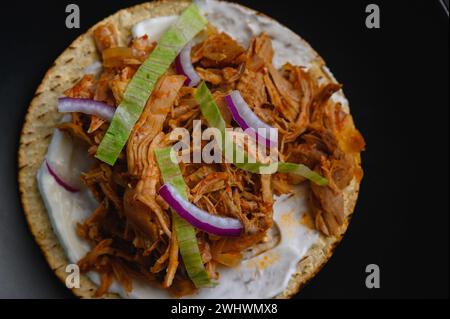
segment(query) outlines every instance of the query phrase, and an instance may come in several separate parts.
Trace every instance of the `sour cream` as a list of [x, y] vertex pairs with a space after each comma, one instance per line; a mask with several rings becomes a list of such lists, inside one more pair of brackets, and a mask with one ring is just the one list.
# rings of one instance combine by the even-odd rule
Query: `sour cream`
[[[281, 239], [278, 245], [252, 258], [245, 260], [237, 268], [219, 268], [220, 276], [218, 287], [200, 289], [198, 293], [186, 298], [217, 298], [221, 299], [246, 298], [272, 298], [286, 289], [299, 261], [303, 258], [311, 246], [320, 239], [316, 231], [308, 229], [301, 223], [302, 217], [308, 209], [306, 187], [299, 187], [292, 196], [275, 197], [274, 220], [279, 229]], [[216, 28], [229, 34], [245, 47], [249, 45], [251, 38], [265, 31], [272, 37], [275, 52], [274, 65], [278, 68], [287, 62], [308, 67], [317, 56], [314, 50], [294, 33], [270, 18], [257, 14], [252, 10], [225, 1], [207, 0], [196, 0], [197, 4], [209, 20]], [[70, 261], [74, 264], [90, 250], [89, 245], [77, 236], [75, 230], [76, 224], [89, 217], [98, 205], [86, 189], [76, 194], [67, 192], [55, 182], [43, 164], [37, 175], [39, 188], [54, 229]], [[81, 150], [75, 148], [71, 140], [56, 129], [47, 153], [47, 160], [58, 160], [62, 165], [66, 164], [82, 171], [81, 163], [72, 160]], [[137, 23], [132, 30], [133, 37], [138, 37], [146, 34], [153, 40], [157, 41], [177, 18], [177, 16], [169, 16], [149, 19]], [[143, 282], [133, 281], [133, 291], [128, 295], [115, 283], [109, 291], [117, 293], [126, 298], [171, 298], [165, 290]], [[95, 283], [99, 284], [99, 276], [95, 273], [87, 274]], [[338, 93], [338, 99], [347, 104], [344, 94]]]
[[132, 34], [134, 38], [139, 37], [147, 35], [151, 41], [158, 41], [161, 37], [170, 27], [174, 23], [175, 23], [178, 18], [175, 14], [171, 16], [167, 16], [144, 20], [137, 24], [132, 28]]

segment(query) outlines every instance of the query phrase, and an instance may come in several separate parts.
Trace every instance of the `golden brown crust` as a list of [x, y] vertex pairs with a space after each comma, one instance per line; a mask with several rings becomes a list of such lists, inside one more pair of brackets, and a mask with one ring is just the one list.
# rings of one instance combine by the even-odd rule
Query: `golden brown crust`
[[[36, 174], [45, 156], [52, 132], [60, 117], [56, 109], [56, 101], [59, 96], [82, 76], [84, 68], [98, 59], [94, 43], [91, 35], [95, 27], [106, 22], [112, 22], [118, 27], [120, 40], [123, 44], [129, 38], [131, 26], [137, 21], [156, 16], [178, 14], [190, 3], [186, 0], [168, 0], [145, 3], [122, 10], [98, 23], [74, 41], [56, 60], [53, 66], [48, 70], [39, 86], [29, 107], [21, 134], [18, 155], [19, 169], [18, 174], [19, 188], [23, 209], [31, 232], [42, 251], [49, 265], [59, 279], [64, 283], [66, 276], [65, 267], [69, 262], [52, 229], [51, 224], [37, 187]], [[290, 298], [300, 290], [324, 265], [331, 256], [346, 230], [355, 205], [359, 187], [359, 183], [355, 181], [345, 190], [347, 223], [342, 227], [341, 235], [337, 237], [321, 237], [320, 241], [309, 250], [306, 257], [298, 264], [297, 271], [292, 278], [287, 289], [276, 298]], [[97, 286], [83, 274], [80, 289], [71, 289], [75, 295], [81, 298], [93, 298]], [[118, 298], [117, 294], [107, 294], [103, 298]]]

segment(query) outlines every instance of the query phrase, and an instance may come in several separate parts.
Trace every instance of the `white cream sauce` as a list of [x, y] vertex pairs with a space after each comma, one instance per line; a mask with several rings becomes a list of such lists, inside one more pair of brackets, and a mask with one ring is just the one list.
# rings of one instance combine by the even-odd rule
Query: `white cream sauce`
[[158, 41], [161, 37], [178, 18], [175, 14], [171, 16], [167, 16], [150, 19], [145, 20], [135, 25], [132, 29], [132, 34], [134, 38], [139, 37], [147, 35], [151, 41]]
[[[299, 262], [305, 255], [308, 250], [319, 238], [318, 233], [307, 228], [300, 223], [303, 214], [308, 210], [306, 195], [307, 189], [300, 186], [292, 196], [284, 196], [277, 198], [274, 207], [274, 220], [280, 229], [281, 241], [277, 246], [255, 257], [244, 261], [237, 268], [221, 268], [219, 283], [217, 287], [200, 289], [198, 293], [187, 298], [218, 298], [222, 299], [245, 298], [271, 298], [282, 292], [286, 287]], [[307, 43], [303, 41], [293, 32], [267, 17], [257, 14], [253, 11], [231, 3], [212, 0], [197, 0], [196, 2], [212, 24], [220, 30], [228, 33], [247, 48], [251, 38], [265, 31], [272, 37], [275, 51], [274, 66], [279, 67], [288, 62], [298, 65], [308, 66], [318, 56]], [[76, 263], [89, 249], [89, 245], [77, 236], [75, 230], [76, 225], [90, 215], [98, 205], [86, 189], [77, 194], [69, 193], [57, 184], [47, 170], [44, 163], [38, 173], [39, 188], [55, 231], [71, 262]], [[47, 155], [49, 161], [58, 161], [60, 166], [67, 165], [80, 172], [84, 168], [82, 161], [74, 161], [75, 153], [83, 150], [75, 148], [70, 138], [55, 130]], [[147, 34], [153, 40], [158, 39], [176, 19], [176, 15], [145, 20], [135, 25], [132, 32], [135, 37]], [[133, 292], [128, 295], [115, 283], [110, 290], [124, 297], [135, 298], [170, 298], [169, 294], [163, 289], [140, 282], [133, 282]], [[89, 276], [95, 283], [99, 284], [99, 275], [91, 272]], [[342, 94], [339, 98], [346, 102]]]
[[97, 76], [98, 75], [102, 72], [103, 68], [102, 64], [100, 61], [96, 61], [85, 68], [84, 71], [85, 74], [92, 74]]
[[[44, 161], [38, 172], [38, 186], [51, 220], [52, 224], [61, 244], [65, 250], [71, 262], [75, 262], [82, 258], [89, 249], [89, 245], [78, 237], [75, 227], [77, 223], [82, 221], [91, 215], [91, 214], [99, 205], [86, 189], [78, 193], [70, 193], [60, 186], [50, 174]], [[58, 171], [60, 175], [68, 176], [61, 168], [71, 168], [71, 170], [81, 172], [81, 167], [85, 167], [85, 164], [80, 165], [82, 162], [73, 160], [78, 157], [75, 153], [77, 151], [71, 138], [55, 128], [46, 158], [52, 167]], [[78, 150], [79, 154], [83, 151]]]

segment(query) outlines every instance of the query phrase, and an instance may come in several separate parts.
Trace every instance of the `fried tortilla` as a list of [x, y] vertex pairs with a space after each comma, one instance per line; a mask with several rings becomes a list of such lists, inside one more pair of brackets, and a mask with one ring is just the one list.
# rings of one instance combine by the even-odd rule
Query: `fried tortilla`
[[[257, 17], [254, 21], [260, 33], [246, 39], [248, 47], [242, 46], [225, 33], [215, 30], [202, 42], [193, 48], [192, 58], [199, 76], [217, 89], [213, 94], [220, 95], [221, 90], [238, 89], [251, 108], [261, 119], [279, 129], [283, 137], [282, 150], [283, 160], [304, 164], [315, 169], [331, 182], [325, 187], [313, 185], [301, 188], [310, 205], [308, 213], [301, 212], [301, 220], [293, 221], [315, 231], [317, 238], [300, 260], [284, 290], [273, 298], [291, 298], [325, 265], [344, 235], [355, 207], [362, 175], [360, 153], [364, 148], [364, 140], [355, 127], [343, 92], [319, 55], [301, 38], [264, 15], [235, 4], [228, 4], [230, 10]], [[20, 138], [19, 157], [19, 186], [23, 208], [30, 230], [45, 256], [50, 267], [61, 281], [65, 282], [70, 252], [66, 251], [54, 230], [39, 190], [36, 177], [46, 155], [55, 127], [78, 139], [95, 150], [105, 121], [93, 116], [86, 130], [81, 130], [74, 115], [71, 122], [61, 124], [62, 115], [57, 110], [57, 101], [62, 95], [96, 99], [111, 104], [122, 101], [124, 88], [134, 72], [133, 65], [139, 65], [145, 55], [153, 49], [138, 41], [129, 42], [132, 28], [137, 22], [156, 17], [178, 15], [190, 5], [189, 1], [176, 0], [146, 3], [122, 10], [100, 22], [78, 38], [58, 57], [38, 88], [28, 110]], [[150, 158], [144, 163], [139, 162], [139, 153], [162, 143], [161, 131], [163, 127], [189, 126], [193, 119], [200, 117], [199, 109], [189, 103], [189, 89], [182, 87], [183, 79], [173, 73], [160, 79], [156, 88], [169, 97], [163, 101], [152, 101], [157, 107], [157, 113], [150, 107], [144, 112], [131, 134], [126, 151], [129, 173], [139, 179], [134, 189], [127, 190], [121, 199], [113, 185], [109, 182], [113, 173], [107, 165], [100, 165], [84, 177], [86, 185], [90, 183], [101, 186], [101, 198], [106, 198], [84, 224], [104, 216], [107, 204], [126, 215], [127, 221], [148, 238], [158, 237], [154, 225], [169, 239], [173, 231], [166, 214], [167, 206], [152, 192], [156, 187], [150, 177], [155, 173], [155, 160]], [[236, 262], [230, 257], [235, 251], [253, 248], [251, 254], [270, 249], [272, 232], [266, 233], [272, 226], [271, 214], [257, 221], [251, 220], [233, 205], [237, 203], [247, 211], [255, 209], [253, 195], [235, 192], [222, 199], [224, 207], [242, 221], [247, 237], [221, 242], [221, 255], [208, 257], [224, 264]], [[220, 193], [226, 188], [227, 173], [209, 170], [205, 165], [185, 178], [192, 186], [195, 202], [211, 212], [216, 208], [204, 196], [207, 192]], [[276, 174], [270, 178], [262, 176], [258, 184], [261, 189], [261, 198], [256, 200], [270, 208], [273, 204], [273, 194], [281, 196], [289, 194], [295, 185], [305, 183], [304, 179], [288, 174]], [[126, 60], [128, 67], [115, 74], [103, 72], [97, 80], [86, 76], [86, 68], [101, 60], [113, 67], [124, 63], [104, 54], [110, 47], [129, 47], [142, 53]], [[76, 296], [83, 298], [119, 298], [118, 294], [107, 291], [113, 277], [102, 274], [100, 287], [83, 272], [80, 287], [71, 289]], [[178, 264], [176, 242], [171, 241], [149, 272], [157, 274], [167, 266], [167, 274], [161, 283], [163, 287], [172, 285]], [[286, 39], [270, 33], [269, 25], [275, 25], [288, 34], [303, 62], [301, 67], [291, 64], [288, 57], [278, 53], [280, 43], [286, 45]], [[79, 263], [81, 270], [91, 270], [96, 255], [109, 254], [111, 241], [102, 238]], [[113, 263], [111, 272], [126, 292], [133, 289], [125, 262]], [[138, 213], [142, 203], [156, 214], [153, 221], [144, 221]], [[179, 96], [185, 96], [185, 103], [178, 108], [171, 108]], [[202, 251], [211, 244], [206, 240], [198, 239]], [[146, 253], [150, 254], [155, 247], [148, 246]], [[141, 124], [148, 121], [152, 123], [151, 127]], [[213, 26], [215, 16], [209, 19]], [[170, 96], [174, 89], [178, 94]]]

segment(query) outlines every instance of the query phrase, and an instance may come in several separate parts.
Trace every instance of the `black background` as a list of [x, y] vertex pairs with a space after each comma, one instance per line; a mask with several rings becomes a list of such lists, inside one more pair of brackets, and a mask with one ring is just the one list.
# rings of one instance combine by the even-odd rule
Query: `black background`
[[[365, 137], [368, 145], [363, 157], [365, 174], [356, 211], [346, 236], [334, 255], [325, 267], [303, 290], [298, 298], [449, 298], [449, 245], [449, 170], [449, 40], [448, 18], [439, 1], [269, 1], [236, 1], [270, 15], [302, 36], [320, 53], [337, 78], [344, 86], [356, 124]], [[23, 116], [37, 86], [54, 59], [79, 35], [105, 16], [141, 1], [23, 1], [1, 2], [0, 37], [0, 113], [0, 298], [66, 298], [72, 296], [52, 273], [27, 230], [19, 202], [16, 177], [17, 172], [16, 155]], [[81, 30], [65, 29], [65, 5], [76, 2], [81, 8]], [[377, 3], [381, 10], [381, 29], [366, 29], [365, 24], [365, 8], [368, 3]], [[381, 267], [381, 289], [368, 290], [365, 286], [365, 266], [374, 263]]]

